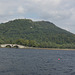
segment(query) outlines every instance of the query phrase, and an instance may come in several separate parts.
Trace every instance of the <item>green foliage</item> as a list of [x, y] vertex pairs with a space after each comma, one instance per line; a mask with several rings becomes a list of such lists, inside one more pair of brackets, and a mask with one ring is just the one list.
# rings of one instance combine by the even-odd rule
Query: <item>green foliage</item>
[[74, 43], [75, 45], [75, 34], [73, 34], [69, 32], [58, 27], [52, 23], [47, 21], [39, 21], [35, 22], [29, 19], [15, 19], [17, 20], [6, 22], [8, 23], [4, 23], [0, 24], [0, 44], [7, 43], [14, 43], [23, 45], [32, 47], [36, 47], [51, 48], [75, 48]]
[[31, 47], [38, 47], [38, 45], [36, 41], [34, 40], [30, 40], [18, 39], [18, 41], [17, 39], [15, 43], [18, 44]]

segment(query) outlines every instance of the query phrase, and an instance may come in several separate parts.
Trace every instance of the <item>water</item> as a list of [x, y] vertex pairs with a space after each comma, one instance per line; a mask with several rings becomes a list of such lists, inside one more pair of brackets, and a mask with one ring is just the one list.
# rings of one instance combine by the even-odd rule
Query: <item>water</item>
[[0, 48], [0, 75], [75, 75], [75, 51], [71, 51], [57, 50], [44, 50], [40, 49], [42, 50], [38, 49], [40, 50], [36, 49], [22, 49], [6, 48]]

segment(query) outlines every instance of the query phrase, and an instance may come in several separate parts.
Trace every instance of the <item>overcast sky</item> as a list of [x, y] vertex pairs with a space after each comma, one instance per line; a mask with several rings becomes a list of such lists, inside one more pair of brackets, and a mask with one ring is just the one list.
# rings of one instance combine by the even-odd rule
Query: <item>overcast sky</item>
[[51, 22], [62, 28], [67, 30], [73, 33], [75, 33], [75, 0], [0, 0], [0, 23], [15, 19], [18, 18], [16, 19], [21, 18], [19, 19], [24, 18], [29, 18], [33, 20], [46, 20]]

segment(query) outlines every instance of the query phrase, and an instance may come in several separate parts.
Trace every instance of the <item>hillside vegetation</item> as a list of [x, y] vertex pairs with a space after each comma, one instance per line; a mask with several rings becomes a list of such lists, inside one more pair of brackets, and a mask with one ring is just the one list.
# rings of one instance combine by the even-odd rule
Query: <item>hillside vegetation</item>
[[65, 30], [58, 27], [52, 23], [47, 21], [35, 21], [37, 22], [30, 20], [32, 19], [18, 19], [4, 23], [1, 23], [0, 26], [0, 44], [9, 43], [14, 43], [23, 45], [32, 47], [36, 47], [49, 48], [75, 48], [75, 34], [73, 34]]

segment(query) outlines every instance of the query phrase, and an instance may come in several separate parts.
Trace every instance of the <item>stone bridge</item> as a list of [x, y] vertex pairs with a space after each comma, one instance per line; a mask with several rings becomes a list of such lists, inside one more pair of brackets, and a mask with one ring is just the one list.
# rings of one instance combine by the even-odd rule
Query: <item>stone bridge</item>
[[14, 48], [27, 48], [25, 46], [16, 44], [1, 44], [0, 47], [3, 48], [7, 47]]

